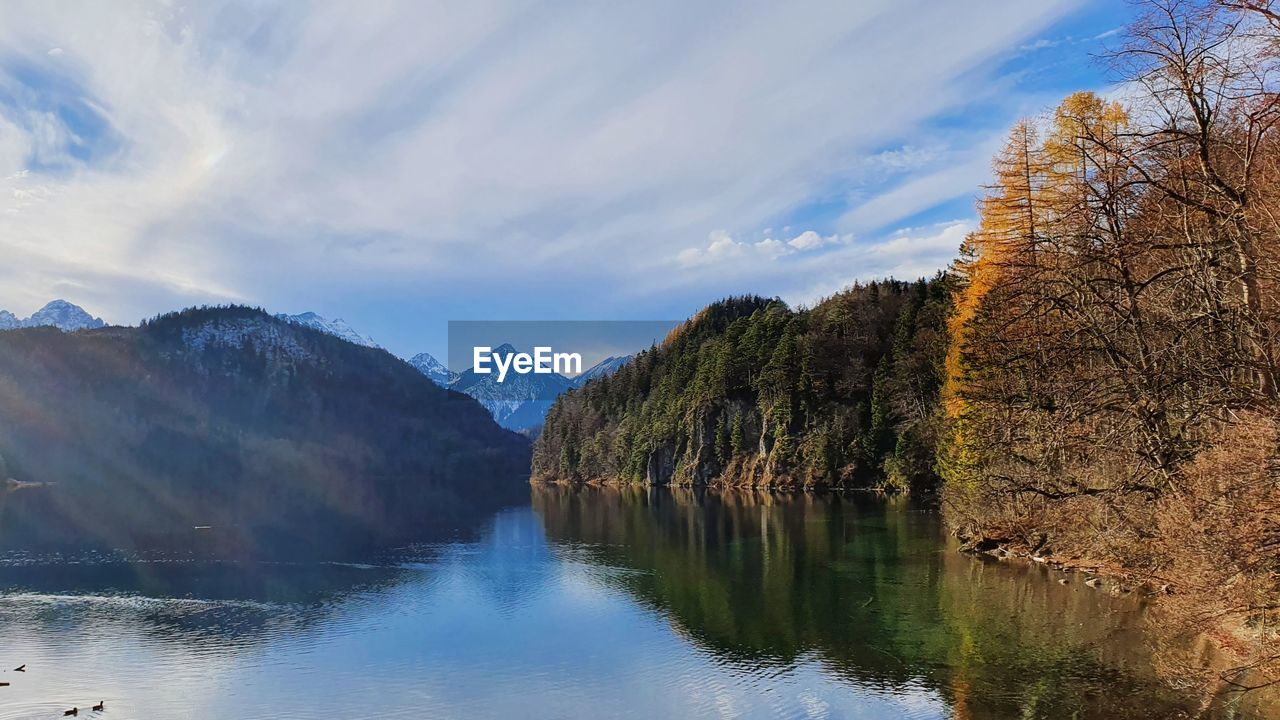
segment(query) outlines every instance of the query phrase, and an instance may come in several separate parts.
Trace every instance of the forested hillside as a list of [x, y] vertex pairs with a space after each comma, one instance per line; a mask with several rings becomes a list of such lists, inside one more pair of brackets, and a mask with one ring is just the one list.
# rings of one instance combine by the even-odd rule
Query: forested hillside
[[527, 441], [499, 428], [475, 400], [439, 388], [407, 364], [381, 350], [358, 346], [247, 307], [194, 309], [160, 317], [135, 328], [109, 328], [68, 334], [48, 327], [0, 332], [0, 455], [18, 489], [0, 495], [0, 537], [13, 546], [93, 540], [116, 548], [191, 540], [194, 526], [210, 527], [199, 534], [239, 548], [266, 551], [299, 548], [358, 547], [364, 543], [406, 537], [493, 507], [494, 499], [519, 489], [528, 475]]
[[1240, 663], [1259, 672], [1242, 683], [1280, 681], [1280, 472], [1280, 95], [1280, 17], [1269, 2], [1150, 2], [1110, 60], [1126, 90], [1118, 101], [1083, 92], [1068, 97], [1052, 114], [1017, 125], [995, 163], [996, 180], [981, 203], [981, 228], [970, 237], [958, 269], [962, 286], [954, 315], [945, 400], [949, 428], [940, 459], [950, 520], [966, 537], [1029, 552], [1108, 565], [1181, 595], [1160, 627], [1189, 634], [1209, 628]]
[[935, 409], [946, 349], [947, 281], [941, 276], [926, 282], [885, 281], [855, 286], [808, 309], [793, 310], [780, 301], [756, 297], [733, 297], [711, 305], [676, 330], [659, 346], [642, 353], [611, 377], [594, 380], [562, 396], [552, 408], [534, 452], [534, 480], [551, 482], [635, 482], [772, 487], [932, 487], [933, 452], [938, 430]]

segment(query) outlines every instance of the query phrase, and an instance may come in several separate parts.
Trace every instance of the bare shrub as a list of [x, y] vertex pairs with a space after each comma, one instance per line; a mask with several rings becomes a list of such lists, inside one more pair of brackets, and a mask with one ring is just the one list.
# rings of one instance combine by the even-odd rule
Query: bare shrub
[[[1161, 659], [1176, 678], [1201, 684], [1220, 682], [1252, 688], [1280, 683], [1280, 418], [1243, 413], [1191, 462], [1183, 474], [1180, 490], [1163, 498], [1157, 507], [1158, 549], [1171, 560], [1165, 574], [1175, 594], [1158, 603], [1156, 627], [1160, 629], [1165, 650]], [[1220, 650], [1219, 667], [1211, 670], [1196, 656], [1194, 638], [1208, 636]]]

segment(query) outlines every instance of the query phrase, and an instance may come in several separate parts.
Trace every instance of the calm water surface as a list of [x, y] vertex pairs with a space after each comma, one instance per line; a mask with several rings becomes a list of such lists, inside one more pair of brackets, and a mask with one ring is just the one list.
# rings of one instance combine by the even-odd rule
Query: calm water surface
[[803, 718], [1137, 718], [1182, 716], [1178, 699], [1149, 679], [1136, 605], [1034, 567], [964, 557], [948, 545], [935, 516], [906, 502], [840, 497], [696, 494], [677, 490], [569, 490], [534, 489], [530, 506], [499, 512], [470, 539], [403, 549], [359, 564], [217, 563], [168, 560], [126, 563], [103, 557], [53, 558], [7, 554], [0, 562], [0, 668], [27, 663], [28, 673], [0, 672], [0, 719], [61, 717], [61, 710], [107, 700], [106, 718]]

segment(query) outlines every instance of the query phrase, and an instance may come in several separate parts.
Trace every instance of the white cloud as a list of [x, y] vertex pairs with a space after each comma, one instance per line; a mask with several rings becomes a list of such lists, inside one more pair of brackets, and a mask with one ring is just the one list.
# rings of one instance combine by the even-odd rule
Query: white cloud
[[[847, 183], [906, 173], [898, 195], [873, 195], [835, 225], [841, 236], [905, 218], [911, 209], [974, 181], [973, 166], [931, 184], [918, 178], [948, 156], [939, 143], [917, 138], [922, 123], [980, 97], [995, 97], [991, 76], [998, 60], [1066, 12], [1071, 3], [998, 0], [978, 14], [963, 4], [880, 1], [858, 3], [649, 3], [592, 7], [518, 2], [240, 5], [141, 2], [101, 5], [49, 2], [7, 4], [0, 39], [0, 89], [19, 99], [19, 108], [0, 107], [0, 305], [29, 309], [66, 287], [94, 312], [121, 322], [190, 302], [242, 299], [282, 308], [329, 310], [382, 337], [392, 334], [369, 323], [381, 307], [407, 297], [445, 313], [462, 290], [493, 298], [486, 313], [536, 312], [541, 306], [527, 298], [551, 275], [571, 298], [611, 296], [629, 304], [651, 292], [650, 280], [676, 259], [683, 293], [700, 295], [725, 265], [798, 260], [850, 250], [821, 230], [735, 239], [726, 233], [690, 248], [712, 228], [772, 226]], [[62, 170], [24, 174], [33, 157], [47, 158]], [[322, 306], [346, 298], [369, 310]]]
[[[854, 282], [889, 277], [908, 279], [927, 277], [948, 266], [957, 256], [960, 245], [977, 223], [971, 219], [956, 219], [897, 231], [871, 239], [857, 239], [847, 236], [826, 239], [822, 248], [802, 253], [774, 239], [785, 250], [776, 257], [768, 257], [760, 252], [756, 243], [733, 241], [731, 251], [712, 258], [707, 248], [691, 249], [688, 260], [678, 263], [676, 272], [649, 278], [650, 291], [660, 294], [673, 292], [690, 276], [699, 277], [710, 297], [749, 293], [780, 297], [795, 305], [811, 304], [836, 292]], [[712, 242], [727, 237], [717, 234]]]
[[677, 264], [687, 267], [694, 267], [727, 262], [750, 262], [774, 260], [782, 257], [810, 251], [826, 246], [850, 242], [850, 238], [834, 236], [823, 237], [811, 229], [785, 241], [768, 237], [752, 242], [736, 241], [726, 230], [716, 230], [708, 235], [709, 244], [704, 248], [685, 248], [676, 257]]
[[801, 251], [813, 249], [822, 246], [826, 241], [816, 231], [808, 230], [793, 238], [786, 243], [790, 246]]
[[[976, 228], [973, 220], [955, 220], [923, 228], [906, 228], [895, 233], [888, 238], [868, 248], [867, 252], [872, 255], [891, 260], [896, 263], [898, 268], [907, 268], [921, 256], [931, 256], [930, 261], [939, 256], [954, 257], [966, 236]], [[939, 267], [936, 263], [931, 262], [922, 269]], [[919, 274], [919, 271], [905, 273], [909, 275]]]

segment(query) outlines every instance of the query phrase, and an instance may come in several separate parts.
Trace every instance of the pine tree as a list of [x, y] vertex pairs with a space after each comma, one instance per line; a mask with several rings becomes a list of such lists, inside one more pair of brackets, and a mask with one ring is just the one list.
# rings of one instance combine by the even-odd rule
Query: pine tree
[[735, 414], [732, 423], [730, 435], [730, 448], [732, 456], [738, 456], [745, 450], [745, 441], [741, 414]]
[[950, 423], [950, 430], [939, 456], [939, 471], [945, 480], [959, 486], [969, 486], [976, 482], [979, 458], [970, 433], [972, 409], [966, 398], [972, 381], [972, 356], [983, 351], [975, 345], [983, 340], [980, 325], [986, 317], [984, 302], [996, 286], [1007, 285], [1011, 279], [1026, 280], [1026, 271], [1034, 266], [1036, 249], [1047, 209], [1043, 196], [1044, 178], [1048, 167], [1035, 129], [1025, 120], [1014, 127], [1004, 148], [994, 162], [996, 180], [979, 204], [980, 226], [966, 240], [954, 268], [961, 286], [949, 324], [951, 340], [945, 363], [946, 376], [942, 392], [943, 406]]

